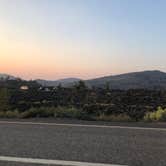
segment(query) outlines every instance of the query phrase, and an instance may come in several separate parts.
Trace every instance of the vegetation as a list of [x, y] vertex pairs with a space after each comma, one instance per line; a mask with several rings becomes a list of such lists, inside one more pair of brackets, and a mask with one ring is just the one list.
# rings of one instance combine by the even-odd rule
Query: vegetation
[[9, 108], [9, 94], [7, 88], [0, 88], [0, 111], [7, 111]]
[[144, 121], [151, 122], [166, 122], [166, 109], [162, 109], [161, 107], [158, 107], [157, 111], [153, 112], [147, 112], [144, 117]]
[[81, 118], [81, 111], [71, 107], [72, 108], [58, 107], [41, 107], [37, 108], [30, 108], [30, 109], [23, 112], [19, 112], [18, 110], [10, 111], [6, 111], [0, 112], [0, 117], [3, 118], [26, 118], [43, 117], [53, 117], [57, 118], [55, 117], [62, 118]]
[[56, 117], [61, 118], [79, 118], [81, 113], [80, 110], [75, 109], [77, 108], [70, 107], [72, 108], [58, 107], [41, 107], [39, 108], [31, 108], [28, 110], [20, 114], [20, 117], [23, 118], [40, 117], [53, 117], [58, 118]]
[[131, 117], [125, 114], [113, 115], [103, 115], [105, 114], [101, 115], [97, 117], [96, 116], [96, 120], [104, 121], [119, 122], [130, 122], [134, 121]]
[[[82, 80], [73, 86], [66, 88], [60, 85], [56, 87], [45, 87], [40, 85], [34, 81], [23, 81], [18, 79], [16, 80], [0, 80], [0, 117], [15, 118], [45, 117], [64, 118], [71, 118], [91, 120], [119, 121], [142, 121], [143, 119], [146, 121], [165, 121], [165, 109], [161, 109], [166, 107], [166, 90], [147, 90], [143, 89], [127, 90], [112, 90], [107, 81], [104, 88], [95, 88], [97, 87], [88, 88]], [[20, 86], [27, 86], [29, 89], [21, 89]], [[163, 108], [158, 108], [159, 105]], [[152, 110], [157, 110], [156, 112]]]

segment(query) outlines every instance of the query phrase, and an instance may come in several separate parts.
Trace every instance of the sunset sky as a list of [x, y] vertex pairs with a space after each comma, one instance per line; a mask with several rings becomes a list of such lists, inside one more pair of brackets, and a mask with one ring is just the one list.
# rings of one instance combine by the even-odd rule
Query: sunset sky
[[7, 73], [27, 79], [34, 79], [38, 78], [47, 79], [57, 79], [67, 77], [77, 77], [85, 79], [107, 75], [144, 70], [159, 70], [166, 71], [166, 0], [0, 0], [0, 73]]

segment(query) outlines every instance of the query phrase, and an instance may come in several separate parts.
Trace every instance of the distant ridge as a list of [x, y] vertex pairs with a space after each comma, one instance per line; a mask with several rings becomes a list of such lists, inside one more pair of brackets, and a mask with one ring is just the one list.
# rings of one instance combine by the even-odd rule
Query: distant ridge
[[[83, 80], [89, 88], [90, 87], [96, 87], [103, 88], [107, 86], [105, 85], [109, 85], [110, 89], [119, 89], [123, 90], [132, 89], [166, 89], [166, 73], [158, 70], [150, 70], [148, 71], [134, 72], [117, 75], [111, 76], [107, 76], [93, 79], [87, 80]], [[60, 84], [65, 87], [68, 87], [73, 85], [82, 79], [76, 78], [64, 78], [66, 79], [54, 80], [56, 81], [48, 80], [44, 80], [40, 79], [34, 80], [43, 86], [57, 86]], [[6, 74], [0, 74], [0, 79], [6, 79], [4, 78], [13, 79], [17, 79], [16, 77]]]
[[88, 80], [86, 82], [88, 86], [102, 87], [106, 86], [106, 83], [109, 84], [111, 89], [121, 89], [125, 90], [130, 89], [166, 89], [166, 73], [158, 70], [152, 70], [154, 71], [149, 71], [135, 72], [123, 74], [112, 76], [103, 77], [94, 79]]
[[67, 87], [65, 86], [70, 86], [79, 81], [81, 80], [78, 78], [63, 78], [65, 79], [61, 79], [53, 81], [49, 80], [45, 80], [37, 79], [36, 81], [43, 86], [58, 86], [60, 83], [61, 85]]
[[5, 74], [0, 73], [0, 80], [5, 79], [3, 80], [7, 79], [12, 80], [18, 79], [17, 78], [11, 75]]

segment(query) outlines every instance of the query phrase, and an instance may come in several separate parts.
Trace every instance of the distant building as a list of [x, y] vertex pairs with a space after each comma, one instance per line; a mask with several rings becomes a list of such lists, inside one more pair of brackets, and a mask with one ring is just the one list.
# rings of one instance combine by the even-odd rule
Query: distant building
[[51, 91], [47, 86], [44, 90], [44, 91], [49, 92]]
[[43, 90], [43, 87], [41, 87], [38, 89], [39, 91]]
[[52, 90], [48, 87], [39, 87], [39, 89], [37, 90], [41, 91], [50, 92]]
[[96, 93], [95, 92], [91, 92], [90, 96], [91, 95], [92, 96], [96, 96]]
[[30, 88], [28, 86], [24, 85], [20, 87], [20, 90], [28, 90]]

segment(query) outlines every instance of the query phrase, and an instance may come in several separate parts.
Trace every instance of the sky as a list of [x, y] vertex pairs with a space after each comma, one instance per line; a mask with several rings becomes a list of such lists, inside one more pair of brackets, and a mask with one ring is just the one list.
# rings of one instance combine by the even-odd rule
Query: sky
[[68, 77], [76, 77], [84, 79], [130, 72], [146, 70], [159, 70], [166, 71], [166, 9], [166, 0], [0, 0], [0, 73], [8, 73], [26, 79], [51, 79], [53, 80]]

